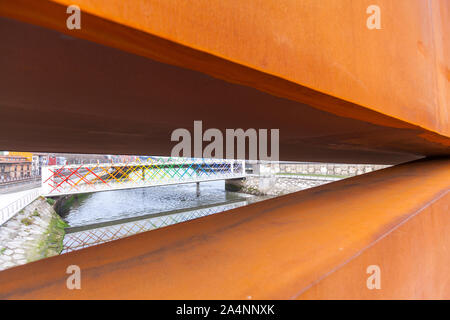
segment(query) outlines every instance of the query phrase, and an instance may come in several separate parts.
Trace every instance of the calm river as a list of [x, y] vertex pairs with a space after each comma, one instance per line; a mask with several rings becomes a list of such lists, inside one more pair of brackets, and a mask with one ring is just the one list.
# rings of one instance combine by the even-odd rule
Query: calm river
[[74, 205], [64, 218], [72, 227], [108, 221], [154, 213], [180, 209], [194, 208], [200, 206], [236, 200], [243, 200], [256, 201], [256, 197], [244, 194], [226, 191], [224, 181], [200, 182], [200, 194], [197, 196], [196, 183], [175, 185], [150, 187], [146, 188], [112, 191], [93, 193], [79, 203]]

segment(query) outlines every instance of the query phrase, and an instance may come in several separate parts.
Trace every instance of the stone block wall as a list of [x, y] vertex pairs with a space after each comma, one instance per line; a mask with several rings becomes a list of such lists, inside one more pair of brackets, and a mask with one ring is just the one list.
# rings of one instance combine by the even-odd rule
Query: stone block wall
[[292, 163], [283, 162], [279, 163], [262, 163], [250, 165], [253, 170], [252, 174], [243, 179], [227, 180], [225, 185], [228, 190], [263, 196], [277, 196], [302, 190], [345, 178], [362, 174], [389, 167], [385, 165], [344, 164], [310, 163]]
[[272, 175], [270, 176], [247, 176], [246, 178], [240, 179], [227, 180], [225, 184], [226, 189], [229, 191], [241, 192], [254, 195], [263, 196], [277, 196], [299, 191], [334, 181], [340, 180], [340, 178], [304, 178], [296, 176], [280, 176]]
[[306, 175], [341, 176], [346, 177], [359, 175], [388, 167], [387, 165], [378, 165], [356, 164], [342, 164], [320, 163], [262, 163], [260, 164], [253, 165], [253, 173], [261, 175], [279, 174], [296, 175], [294, 174]]

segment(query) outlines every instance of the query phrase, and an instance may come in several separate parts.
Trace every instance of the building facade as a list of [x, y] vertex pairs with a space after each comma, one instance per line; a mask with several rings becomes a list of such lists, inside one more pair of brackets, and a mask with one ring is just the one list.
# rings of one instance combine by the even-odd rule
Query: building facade
[[0, 183], [3, 183], [27, 179], [32, 177], [32, 162], [26, 157], [10, 155], [0, 155]]

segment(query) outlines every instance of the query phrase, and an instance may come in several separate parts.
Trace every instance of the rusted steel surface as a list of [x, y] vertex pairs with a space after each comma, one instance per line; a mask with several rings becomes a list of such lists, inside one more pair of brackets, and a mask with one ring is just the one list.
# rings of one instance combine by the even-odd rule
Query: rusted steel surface
[[[448, 273], [450, 258], [448, 247], [450, 243], [450, 219], [449, 215], [450, 199], [448, 191], [447, 194], [424, 205], [416, 216], [412, 216], [403, 224], [399, 223], [396, 230], [382, 238], [371, 247], [363, 251], [342, 267], [337, 266], [336, 271], [299, 294], [298, 299], [438, 299], [450, 299], [450, 277]], [[366, 284], [371, 272], [367, 273], [367, 268], [374, 265], [380, 266], [380, 290], [368, 290]], [[398, 201], [407, 201], [406, 197]]]
[[[28, 129], [15, 136], [10, 134], [11, 122], [0, 125], [0, 145], [7, 149], [27, 149], [51, 151], [158, 154], [170, 154], [170, 132], [179, 127], [191, 128], [193, 120], [203, 120], [207, 128], [280, 128], [280, 159], [285, 160], [305, 160], [370, 163], [397, 163], [428, 156], [449, 154], [449, 56], [450, 3], [446, 1], [400, 0], [380, 0], [382, 30], [368, 30], [366, 25], [368, 1], [341, 2], [328, 0], [278, 1], [172, 1], [60, 0], [56, 1], [32, 0], [4, 1], [0, 2], [0, 15], [35, 24], [93, 42], [70, 39], [52, 31], [2, 19], [1, 92], [1, 118], [22, 116], [20, 123], [13, 123]], [[79, 4], [82, 10], [82, 29], [73, 31], [66, 29], [66, 4]], [[128, 54], [97, 44], [101, 44], [132, 53]], [[36, 142], [46, 140], [45, 146]]]
[[[53, 299], [106, 298], [234, 298], [238, 299], [355, 298], [450, 298], [448, 266], [450, 262], [450, 215], [450, 160], [430, 160], [409, 163], [336, 182], [199, 219], [56, 257], [13, 268], [0, 273], [0, 298], [49, 298]], [[82, 290], [66, 290], [66, 267], [73, 264], [81, 267]], [[366, 267], [377, 264], [381, 270], [381, 290], [368, 290]]]

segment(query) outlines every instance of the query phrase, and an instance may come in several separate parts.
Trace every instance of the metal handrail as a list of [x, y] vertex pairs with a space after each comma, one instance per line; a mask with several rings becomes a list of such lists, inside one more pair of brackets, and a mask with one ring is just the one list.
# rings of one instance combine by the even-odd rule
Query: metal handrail
[[11, 218], [22, 209], [25, 207], [41, 195], [41, 188], [37, 188], [32, 190], [20, 198], [2, 208], [0, 208], [0, 225], [4, 224], [7, 221]]
[[144, 216], [118, 220], [109, 222], [94, 224], [87, 226], [66, 228], [66, 234], [63, 241], [63, 253], [69, 252], [130, 236], [140, 233], [165, 227], [170, 225], [195, 219], [243, 206], [248, 204], [246, 200], [236, 200], [222, 203], [202, 206], [201, 207], [169, 211], [156, 214], [149, 214]]

